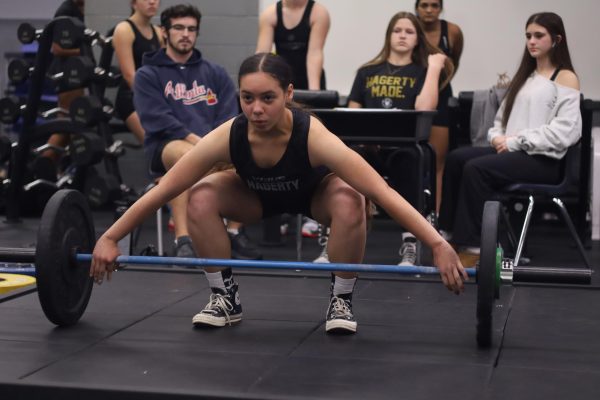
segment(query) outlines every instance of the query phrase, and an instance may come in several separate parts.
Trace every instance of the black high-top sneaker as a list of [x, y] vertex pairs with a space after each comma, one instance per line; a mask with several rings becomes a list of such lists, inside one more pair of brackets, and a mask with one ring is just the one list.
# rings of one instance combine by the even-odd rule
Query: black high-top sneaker
[[332, 274], [331, 285], [331, 296], [329, 305], [326, 316], [326, 333], [355, 333], [357, 329], [357, 323], [354, 317], [352, 309], [352, 293], [333, 295], [333, 289], [335, 282], [335, 275]]
[[231, 325], [233, 323], [240, 322], [242, 318], [242, 308], [238, 291], [238, 284], [233, 281], [232, 272], [230, 268], [222, 271], [226, 291], [218, 288], [211, 288], [212, 292], [208, 303], [202, 311], [193, 317], [193, 324], [196, 326], [205, 326], [222, 327], [227, 324]]
[[327, 312], [326, 323], [326, 333], [355, 333], [357, 329], [357, 324], [352, 311], [352, 305], [351, 294], [346, 294], [335, 296], [332, 294]]

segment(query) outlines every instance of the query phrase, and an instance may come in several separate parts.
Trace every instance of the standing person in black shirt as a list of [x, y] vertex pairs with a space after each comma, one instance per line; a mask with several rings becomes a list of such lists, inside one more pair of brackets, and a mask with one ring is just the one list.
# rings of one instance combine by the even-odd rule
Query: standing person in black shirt
[[[416, 0], [415, 7], [416, 14], [423, 27], [426, 36], [429, 43], [443, 51], [452, 61], [454, 65], [454, 73], [458, 68], [463, 49], [463, 35], [459, 26], [440, 18], [440, 15], [443, 9], [443, 0]], [[445, 100], [438, 103], [437, 114], [434, 118], [430, 136], [430, 142], [436, 152], [436, 212], [439, 213], [442, 191], [442, 177], [449, 145], [448, 110], [448, 102]], [[449, 97], [453, 96], [450, 84], [448, 85]]]
[[133, 88], [135, 73], [142, 64], [142, 57], [144, 53], [155, 51], [164, 46], [159, 26], [152, 25], [151, 20], [156, 14], [160, 5], [160, 0], [131, 0], [132, 13], [130, 17], [116, 25], [113, 36], [113, 46], [115, 50], [115, 55], [119, 65], [123, 79], [117, 93], [115, 104], [115, 110], [117, 114], [125, 123], [128, 128], [136, 137], [142, 145], [144, 140], [144, 130], [133, 104]]
[[[157, 187], [144, 195], [112, 226], [99, 239], [94, 250], [90, 274], [100, 284], [106, 275], [110, 280], [119, 252], [117, 242], [170, 199], [190, 188], [189, 227], [197, 253], [202, 258], [230, 259], [230, 244], [221, 218], [228, 217], [248, 224], [277, 213], [308, 213], [320, 222], [332, 226], [329, 243], [331, 260], [342, 263], [361, 263], [365, 251], [367, 216], [366, 211], [367, 198], [380, 204], [394, 220], [408, 229], [432, 249], [434, 261], [447, 288], [457, 294], [461, 292], [467, 275], [454, 250], [420, 214], [382, 179], [367, 162], [332, 133], [317, 119], [302, 110], [291, 107], [293, 90], [291, 69], [280, 56], [260, 52], [242, 62], [238, 76], [242, 114], [222, 124], [203, 138], [170, 169]], [[221, 327], [242, 321], [242, 309], [237, 284], [234, 280], [231, 268], [204, 267], [211, 293], [208, 305], [191, 319], [195, 326], [212, 326]], [[332, 275], [331, 291], [325, 326], [326, 332], [356, 333], [357, 324], [352, 311], [352, 296], [357, 277], [357, 273], [336, 271]], [[216, 163], [233, 163], [237, 169], [206, 174]]]
[[281, 0], [264, 10], [259, 19], [259, 31], [256, 50], [257, 53], [270, 52], [275, 44], [275, 52], [284, 58], [292, 68], [294, 75], [293, 83], [295, 89], [303, 89], [314, 90], [325, 89], [325, 74], [323, 70], [324, 55], [323, 51], [330, 24], [330, 18], [327, 9], [322, 5], [311, 0]]

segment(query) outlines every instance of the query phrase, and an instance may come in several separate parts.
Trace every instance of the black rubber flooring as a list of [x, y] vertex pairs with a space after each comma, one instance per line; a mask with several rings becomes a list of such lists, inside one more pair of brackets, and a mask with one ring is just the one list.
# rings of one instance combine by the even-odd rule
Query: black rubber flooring
[[[476, 285], [470, 283], [462, 296], [453, 296], [435, 279], [372, 274], [362, 276], [356, 287], [354, 309], [359, 325], [356, 336], [330, 336], [323, 331], [329, 291], [328, 273], [240, 271], [236, 274], [245, 318], [240, 324], [220, 329], [193, 329], [190, 318], [207, 303], [209, 292], [206, 280], [200, 271], [174, 268], [131, 268], [117, 273], [112, 282], [95, 287], [87, 310], [79, 324], [67, 329], [55, 328], [43, 315], [35, 292], [15, 298], [0, 297], [0, 395], [1, 399], [69, 398], [108, 399], [230, 398], [279, 399], [600, 399], [600, 296], [598, 276], [594, 276], [592, 287], [521, 285], [503, 287], [494, 312], [494, 346], [488, 350], [478, 350], [475, 340]], [[559, 262], [580, 266], [576, 252], [558, 227], [547, 225], [533, 231], [527, 251], [536, 265], [555, 265]], [[389, 220], [376, 220], [370, 235], [365, 263], [397, 263], [398, 231]], [[36, 219], [16, 226], [0, 224], [0, 239], [5, 246], [26, 246], [35, 243]], [[296, 260], [294, 236], [288, 236], [283, 246], [261, 248], [267, 259]], [[310, 260], [319, 253], [314, 240], [304, 240], [303, 259]], [[98, 232], [103, 230], [111, 220], [109, 213], [94, 213]], [[594, 243], [588, 254], [596, 267], [600, 262], [600, 243]], [[155, 236], [152, 222], [148, 223], [139, 242], [151, 242]], [[248, 228], [250, 236], [258, 242], [262, 236], [260, 225]]]

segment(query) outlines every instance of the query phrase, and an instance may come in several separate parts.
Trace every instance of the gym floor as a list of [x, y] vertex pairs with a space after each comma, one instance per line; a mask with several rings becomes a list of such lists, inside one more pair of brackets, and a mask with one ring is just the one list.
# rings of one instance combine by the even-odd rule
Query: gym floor
[[[116, 274], [111, 282], [95, 287], [88, 307], [79, 324], [69, 328], [55, 328], [44, 316], [34, 290], [25, 288], [0, 297], [0, 392], [2, 398], [123, 399], [211, 398], [296, 399], [433, 399], [600, 399], [600, 290], [600, 279], [594, 275], [592, 287], [536, 285], [503, 286], [494, 311], [493, 346], [490, 350], [478, 350], [475, 340], [476, 285], [469, 282], [464, 294], [456, 296], [447, 291], [435, 277], [408, 277], [391, 274], [363, 274], [356, 285], [354, 309], [359, 325], [356, 336], [332, 336], [324, 333], [324, 320], [329, 294], [328, 272], [236, 270], [245, 317], [240, 324], [220, 329], [193, 329], [190, 318], [208, 302], [209, 290], [202, 272], [194, 269], [150, 267], [130, 267]], [[539, 221], [533, 224], [527, 251], [534, 265], [578, 267], [582, 265], [564, 229], [558, 224]], [[377, 219], [368, 238], [366, 263], [396, 264], [400, 232], [390, 220]], [[0, 224], [0, 239], [4, 246], [34, 246], [37, 219], [26, 219], [19, 225]], [[289, 234], [281, 247], [261, 247], [266, 259], [296, 260], [295, 237]], [[303, 239], [302, 260], [312, 260], [319, 252], [315, 239]], [[112, 221], [112, 212], [94, 212], [95, 229], [100, 234]], [[139, 243], [152, 243], [156, 228], [151, 220], [144, 227]], [[600, 265], [600, 244], [595, 242], [588, 253], [593, 266]], [[262, 236], [262, 226], [248, 226], [249, 236], [258, 242]]]

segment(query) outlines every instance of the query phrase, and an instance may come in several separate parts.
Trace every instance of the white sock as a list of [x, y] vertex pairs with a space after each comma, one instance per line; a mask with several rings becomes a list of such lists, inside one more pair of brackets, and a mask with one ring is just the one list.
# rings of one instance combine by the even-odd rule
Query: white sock
[[346, 279], [338, 276], [335, 276], [333, 291], [333, 295], [335, 296], [343, 294], [351, 294], [353, 291], [355, 283], [357, 278]]
[[205, 273], [208, 281], [211, 288], [216, 288], [221, 289], [226, 292], [226, 289], [222, 274], [219, 270], [218, 272], [212, 272], [214, 273], [206, 272]]
[[402, 238], [403, 242], [410, 238], [410, 239], [414, 239], [415, 242], [416, 240], [416, 238], [412, 233], [408, 232], [403, 232], [402, 234]]
[[227, 228], [227, 232], [235, 236], [235, 235], [239, 234], [239, 229], [235, 228]]

